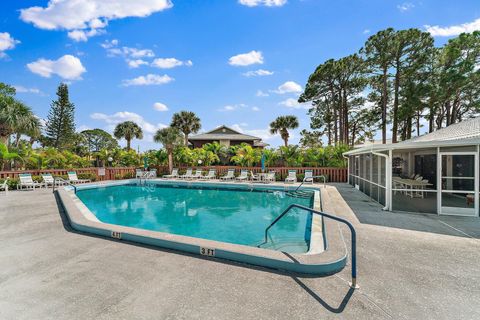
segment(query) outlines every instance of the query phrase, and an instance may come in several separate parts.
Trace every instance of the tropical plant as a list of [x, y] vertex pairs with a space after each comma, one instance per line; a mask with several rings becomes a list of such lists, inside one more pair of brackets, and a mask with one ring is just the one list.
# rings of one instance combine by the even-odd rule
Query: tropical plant
[[163, 129], [159, 129], [156, 133], [154, 137], [154, 141], [162, 144], [167, 151], [169, 171], [173, 170], [173, 151], [177, 146], [181, 144], [182, 139], [182, 135], [180, 131], [176, 128], [172, 127], [168, 127]]
[[299, 124], [297, 117], [292, 115], [288, 115], [286, 116], [281, 116], [277, 117], [277, 119], [270, 124], [270, 130], [271, 134], [275, 134], [280, 133], [281, 137], [284, 141], [284, 146], [288, 146], [289, 133], [288, 130], [298, 128]]
[[279, 154], [280, 158], [284, 161], [287, 166], [301, 166], [301, 165], [303, 161], [303, 156], [301, 152], [301, 149], [296, 145], [286, 145], [288, 146], [283, 146], [279, 147]]
[[20, 159], [20, 157], [17, 153], [13, 152], [9, 152], [8, 148], [5, 144], [1, 143], [0, 144], [0, 156], [1, 166], [1, 170], [4, 170], [5, 166], [6, 163], [7, 165], [7, 167], [10, 168], [10, 164], [13, 160], [18, 159]]
[[131, 121], [127, 121], [120, 123], [115, 127], [114, 134], [115, 138], [120, 139], [124, 138], [125, 139], [127, 143], [127, 147], [126, 148], [128, 152], [131, 148], [131, 140], [135, 138], [140, 139], [144, 138], [143, 137], [143, 132], [142, 130], [135, 122]]
[[195, 133], [199, 131], [201, 127], [200, 119], [194, 112], [186, 111], [182, 111], [174, 114], [170, 126], [176, 128], [184, 134], [184, 145], [188, 147], [188, 137], [191, 133]]
[[245, 167], [250, 167], [255, 165], [259, 163], [261, 159], [261, 150], [256, 148], [251, 148], [253, 147], [247, 144], [242, 144], [236, 151], [236, 155], [231, 158], [231, 161], [238, 165]]
[[83, 137], [83, 142], [88, 151], [91, 152], [98, 151], [104, 149], [114, 149], [118, 147], [118, 142], [107, 132], [101, 129], [97, 129], [85, 130], [80, 133]]

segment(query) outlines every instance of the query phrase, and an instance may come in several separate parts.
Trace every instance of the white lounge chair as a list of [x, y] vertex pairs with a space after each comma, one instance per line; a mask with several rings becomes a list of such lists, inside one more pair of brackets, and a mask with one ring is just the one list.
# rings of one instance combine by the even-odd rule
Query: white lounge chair
[[49, 174], [41, 174], [43, 181], [46, 186], [46, 187], [55, 185], [57, 186], [64, 185], [64, 183], [63, 179], [59, 180], [54, 179], [54, 178], [51, 174], [47, 173]]
[[171, 174], [167, 175], [164, 175], [163, 178], [171, 179], [176, 178], [178, 178], [179, 177], [178, 170], [177, 168], [173, 168]]
[[140, 179], [145, 177], [146, 173], [147, 172], [145, 172], [141, 169], [136, 169], [136, 174], [135, 178], [137, 179], [141, 178]]
[[234, 175], [235, 169], [228, 169], [227, 174], [221, 177], [220, 178], [220, 179], [225, 181], [229, 180], [233, 180], [235, 177]]
[[4, 190], [6, 195], [8, 192], [8, 183], [9, 177], [6, 177], [2, 184], [0, 184], [0, 190]]
[[19, 184], [17, 185], [17, 189], [30, 189], [35, 190], [36, 187], [45, 187], [45, 185], [46, 184], [33, 181], [31, 174], [19, 174]]
[[145, 177], [146, 179], [150, 179], [157, 178], [157, 170], [155, 169], [151, 169], [151, 170], [145, 173]]
[[73, 172], [67, 172], [68, 178], [68, 182], [72, 183], [73, 184], [77, 184], [91, 182], [91, 180], [89, 179], [79, 179], [77, 176], [76, 172], [72, 171]]
[[273, 171], [268, 173], [267, 173], [264, 179], [264, 182], [267, 183], [275, 182], [276, 180], [276, 175], [275, 177], [276, 173]]
[[241, 172], [239, 176], [234, 179], [237, 181], [244, 181], [248, 180], [248, 171], [246, 170], [241, 170]]
[[209, 170], [207, 175], [201, 177], [201, 179], [208, 180], [217, 178], [216, 177], [216, 171], [215, 169], [211, 169]]
[[189, 168], [185, 171], [187, 172], [183, 175], [180, 175], [179, 178], [184, 179], [191, 179], [193, 177], [192, 170], [193, 169]]
[[303, 183], [309, 183], [313, 184], [314, 183], [313, 176], [313, 171], [311, 170], [305, 170], [305, 174], [304, 176]]
[[201, 179], [203, 177], [202, 170], [200, 169], [196, 169], [195, 174], [190, 178], [193, 179]]
[[297, 170], [289, 170], [288, 173], [288, 175], [286, 179], [285, 178], [285, 183], [295, 183], [297, 182], [296, 171]]
[[254, 182], [261, 182], [262, 180], [262, 176], [260, 174], [256, 174], [252, 171], [250, 171], [250, 177], [253, 183]]

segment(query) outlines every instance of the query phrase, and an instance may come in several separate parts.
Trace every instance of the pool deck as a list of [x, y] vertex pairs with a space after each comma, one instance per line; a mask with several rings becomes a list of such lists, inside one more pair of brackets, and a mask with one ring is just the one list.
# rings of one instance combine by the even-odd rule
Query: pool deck
[[[480, 218], [470, 218], [383, 212], [380, 206], [358, 191], [345, 184], [333, 184], [322, 190], [325, 211], [345, 217], [354, 223], [358, 233], [358, 281], [360, 289], [353, 291], [348, 286], [350, 265], [337, 275], [320, 278], [301, 278], [264, 269], [167, 250], [88, 235], [73, 231], [66, 220], [64, 213], [51, 191], [10, 192], [7, 196], [0, 194], [0, 285], [0, 319], [250, 319], [465, 319], [480, 319]], [[347, 243], [349, 233], [343, 230]]]

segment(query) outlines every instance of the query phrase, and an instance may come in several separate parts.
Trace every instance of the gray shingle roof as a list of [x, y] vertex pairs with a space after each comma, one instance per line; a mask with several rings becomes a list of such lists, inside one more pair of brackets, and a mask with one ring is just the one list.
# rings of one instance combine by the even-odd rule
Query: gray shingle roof
[[[188, 139], [193, 141], [198, 140], [230, 140], [239, 141], [237, 140], [246, 141], [250, 141], [261, 140], [261, 138], [249, 135], [243, 134], [225, 126], [221, 126], [208, 132], [188, 137], [190, 138]], [[223, 128], [225, 132], [223, 134]]]
[[448, 141], [464, 139], [476, 138], [480, 138], [480, 116], [475, 118], [469, 119], [449, 126], [427, 134], [408, 140], [399, 143], [397, 144], [410, 143], [420, 142], [437, 141]]

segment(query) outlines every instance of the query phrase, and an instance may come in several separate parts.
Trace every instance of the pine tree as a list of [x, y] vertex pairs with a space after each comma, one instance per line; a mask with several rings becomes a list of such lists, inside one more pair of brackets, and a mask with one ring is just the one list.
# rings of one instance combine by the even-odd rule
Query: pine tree
[[72, 141], [75, 131], [75, 124], [74, 119], [75, 105], [69, 101], [68, 85], [61, 83], [57, 90], [57, 100], [53, 101], [52, 102], [47, 121], [45, 132], [52, 146], [59, 149], [66, 149]]

